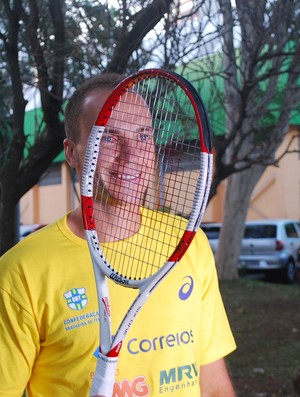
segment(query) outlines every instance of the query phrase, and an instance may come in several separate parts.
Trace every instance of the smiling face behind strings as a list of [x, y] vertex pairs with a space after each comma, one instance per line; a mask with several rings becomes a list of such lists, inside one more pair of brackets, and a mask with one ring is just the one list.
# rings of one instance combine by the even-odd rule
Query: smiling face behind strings
[[[130, 92], [125, 94], [113, 111], [105, 129], [101, 142], [96, 174], [97, 180], [97, 185], [94, 189], [96, 194], [96, 202], [105, 204], [105, 210], [108, 210], [107, 204], [124, 207], [129, 204], [141, 207], [144, 194], [154, 173], [155, 159], [155, 146], [153, 141], [152, 118], [149, 108], [141, 96]], [[76, 151], [78, 160], [77, 167], [79, 178], [81, 178], [81, 174], [87, 138], [99, 112], [111, 90], [96, 89], [88, 93], [84, 101], [82, 113], [86, 116], [80, 119], [80, 135], [76, 147]]]
[[[143, 99], [136, 94], [129, 93], [124, 103], [117, 105], [116, 110], [122, 110], [122, 113], [114, 111], [104, 134], [99, 155], [99, 161], [96, 172], [98, 180], [97, 187], [97, 196], [94, 202], [94, 211], [97, 211], [97, 228], [99, 241], [103, 242], [114, 241], [126, 238], [138, 231], [141, 219], [139, 208], [142, 204], [149, 181], [153, 182], [153, 178], [155, 162], [155, 150], [153, 141], [150, 111]], [[116, 84], [103, 84], [102, 78], [94, 81], [89, 81], [77, 90], [70, 99], [65, 113], [66, 135], [64, 142], [65, 156], [70, 166], [76, 170], [79, 182], [81, 180], [85, 153], [88, 138], [99, 112]], [[81, 205], [68, 215], [67, 221], [71, 230], [80, 237], [85, 238], [82, 220]], [[135, 102], [130, 106], [130, 102], [135, 98]]]
[[113, 205], [122, 206], [130, 204], [141, 206], [144, 195], [154, 171], [155, 159], [155, 148], [153, 140], [152, 119], [150, 111], [146, 103], [141, 97], [134, 93], [129, 92], [122, 99], [113, 111], [102, 137], [100, 148], [100, 152], [97, 169], [98, 184], [96, 198], [101, 197], [108, 203]]

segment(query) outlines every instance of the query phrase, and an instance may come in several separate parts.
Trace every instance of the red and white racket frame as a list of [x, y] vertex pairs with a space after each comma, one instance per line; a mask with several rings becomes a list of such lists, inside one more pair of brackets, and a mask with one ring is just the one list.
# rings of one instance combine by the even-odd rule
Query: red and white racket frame
[[[111, 397], [114, 383], [114, 378], [119, 352], [132, 323], [155, 288], [178, 263], [189, 247], [199, 227], [204, 214], [209, 196], [213, 166], [213, 159], [211, 137], [208, 119], [204, 105], [195, 88], [184, 78], [174, 73], [158, 69], [148, 69], [136, 73], [123, 80], [114, 90], [103, 106], [92, 129], [89, 137], [85, 156], [81, 186], [81, 203], [85, 233], [93, 264], [99, 302], [100, 324], [100, 337], [101, 343], [97, 365], [90, 395], [95, 396], [107, 396]], [[200, 170], [196, 188], [192, 211], [186, 229], [173, 253], [157, 273], [144, 280], [128, 279], [116, 273], [109, 264], [104, 255], [98, 240], [94, 216], [93, 183], [102, 135], [112, 112], [121, 97], [132, 87], [135, 82], [152, 77], [161, 77], [175, 82], [188, 96], [194, 109], [198, 124], [200, 148], [199, 166]], [[139, 294], [129, 309], [112, 341], [111, 340], [111, 314], [108, 289], [106, 277], [123, 286], [139, 289]]]

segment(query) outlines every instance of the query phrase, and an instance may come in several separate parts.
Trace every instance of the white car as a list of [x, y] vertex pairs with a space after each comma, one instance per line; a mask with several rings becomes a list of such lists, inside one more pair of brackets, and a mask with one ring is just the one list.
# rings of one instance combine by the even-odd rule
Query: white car
[[[294, 283], [296, 280], [297, 270], [300, 271], [300, 259], [299, 255], [300, 243], [300, 225], [299, 221], [291, 219], [271, 219], [267, 220], [250, 221], [246, 222], [244, 236], [241, 243], [241, 251], [239, 259], [238, 267], [246, 272], [265, 273], [274, 273], [279, 274], [282, 280], [289, 283]], [[214, 253], [217, 248], [221, 224], [215, 223], [203, 224], [202, 228], [208, 237]]]
[[208, 239], [213, 252], [215, 254], [216, 251], [218, 246], [219, 236], [220, 231], [221, 227], [221, 223], [202, 223], [201, 225], [201, 229], [203, 230], [206, 235]]
[[26, 237], [30, 234], [40, 229], [46, 225], [42, 224], [30, 224], [28, 225], [20, 225], [19, 232], [19, 236], [20, 240], [24, 239]]
[[242, 241], [240, 258], [239, 259], [239, 268], [243, 268], [248, 271], [257, 271], [264, 272], [275, 271], [280, 274], [283, 280], [290, 283], [294, 283], [296, 279], [296, 272], [299, 264], [298, 251], [300, 244], [300, 222], [290, 219], [279, 219], [275, 220], [266, 220], [246, 222], [244, 237]]

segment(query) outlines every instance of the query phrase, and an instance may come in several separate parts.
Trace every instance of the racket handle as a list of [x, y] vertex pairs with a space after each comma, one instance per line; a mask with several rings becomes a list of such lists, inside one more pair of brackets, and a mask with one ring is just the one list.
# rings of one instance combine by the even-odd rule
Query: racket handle
[[92, 385], [90, 392], [90, 397], [112, 397], [115, 379], [115, 375], [118, 359], [118, 357], [108, 357], [99, 352], [99, 356], [97, 362], [95, 373], [93, 378]]

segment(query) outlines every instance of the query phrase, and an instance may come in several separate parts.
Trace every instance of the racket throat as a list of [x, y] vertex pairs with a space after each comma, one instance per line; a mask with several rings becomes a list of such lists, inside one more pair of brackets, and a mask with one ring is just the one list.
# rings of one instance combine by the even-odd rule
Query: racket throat
[[108, 357], [118, 357], [119, 354], [122, 346], [122, 341], [120, 341], [120, 342], [107, 352], [102, 351], [101, 346], [99, 348], [100, 353], [103, 354]]

